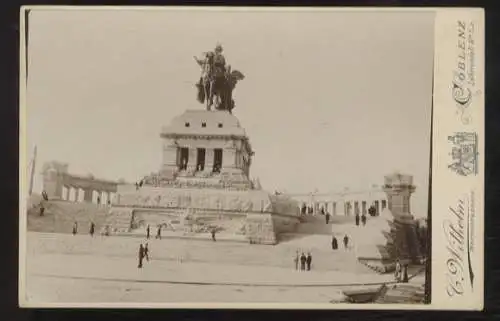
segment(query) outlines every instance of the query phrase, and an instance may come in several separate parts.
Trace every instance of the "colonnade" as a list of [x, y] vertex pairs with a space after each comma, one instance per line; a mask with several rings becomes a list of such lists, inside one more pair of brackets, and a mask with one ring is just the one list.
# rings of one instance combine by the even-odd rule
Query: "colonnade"
[[60, 199], [75, 202], [85, 202], [97, 204], [110, 205], [116, 195], [114, 192], [98, 190], [93, 188], [83, 188], [76, 186], [66, 185], [62, 185], [62, 195], [60, 195]]
[[365, 199], [345, 200], [340, 199], [336, 200], [317, 200], [294, 197], [299, 203], [299, 207], [302, 213], [303, 213], [305, 205], [305, 214], [312, 214], [314, 215], [323, 213], [321, 211], [327, 212], [331, 215], [344, 215], [348, 216], [353, 215], [368, 215], [368, 210], [371, 206], [375, 207], [377, 215], [381, 213], [388, 205], [387, 199], [382, 197], [378, 199], [370, 198]]

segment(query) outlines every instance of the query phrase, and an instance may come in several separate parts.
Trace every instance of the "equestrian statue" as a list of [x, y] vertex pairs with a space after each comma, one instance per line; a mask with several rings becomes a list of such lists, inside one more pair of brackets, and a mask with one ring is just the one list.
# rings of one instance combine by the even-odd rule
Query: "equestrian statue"
[[224, 110], [231, 113], [235, 106], [234, 100], [232, 97], [232, 93], [238, 81], [243, 80], [245, 76], [239, 70], [231, 70], [231, 66], [226, 64], [225, 58], [222, 53], [223, 49], [219, 43], [213, 52], [207, 52], [203, 54], [203, 58], [194, 57], [199, 66], [202, 68], [202, 74], [196, 86], [198, 90], [198, 101], [201, 103], [206, 103], [207, 110], [211, 110], [212, 106], [217, 110]]

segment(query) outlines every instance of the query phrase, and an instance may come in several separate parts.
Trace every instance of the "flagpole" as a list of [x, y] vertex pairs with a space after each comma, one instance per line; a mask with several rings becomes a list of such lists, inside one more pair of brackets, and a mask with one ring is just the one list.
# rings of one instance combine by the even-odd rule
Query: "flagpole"
[[33, 157], [31, 163], [30, 184], [29, 182], [29, 193], [30, 197], [32, 195], [34, 179], [35, 168], [36, 164], [37, 151], [37, 147], [36, 144], [34, 148]]

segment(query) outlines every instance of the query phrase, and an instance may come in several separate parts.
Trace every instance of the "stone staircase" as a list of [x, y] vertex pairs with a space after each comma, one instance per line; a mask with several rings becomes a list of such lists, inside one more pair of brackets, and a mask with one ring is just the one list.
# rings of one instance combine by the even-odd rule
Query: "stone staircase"
[[[44, 232], [51, 233], [71, 233], [75, 221], [78, 225], [78, 234], [84, 234], [88, 233], [90, 222], [93, 221], [96, 228], [96, 234], [101, 229], [105, 221], [109, 208], [105, 206], [88, 203], [79, 203], [60, 200], [53, 200], [45, 201], [41, 200], [38, 202], [28, 201], [27, 226], [28, 231]], [[39, 216], [41, 203], [45, 209], [43, 216]]]
[[307, 215], [301, 217], [301, 223], [297, 227], [295, 234], [315, 234], [332, 235], [332, 225], [330, 221], [329, 224], [326, 224], [325, 217], [321, 215]]
[[127, 233], [131, 231], [132, 211], [128, 210], [124, 210], [113, 208], [109, 212], [105, 219], [104, 223], [104, 227], [109, 226], [111, 233]]
[[425, 293], [424, 285], [408, 283], [399, 283], [393, 286], [389, 286], [387, 290], [376, 299], [374, 303], [379, 303], [388, 304], [386, 303], [395, 304], [399, 303], [402, 304], [420, 304], [424, 303]]

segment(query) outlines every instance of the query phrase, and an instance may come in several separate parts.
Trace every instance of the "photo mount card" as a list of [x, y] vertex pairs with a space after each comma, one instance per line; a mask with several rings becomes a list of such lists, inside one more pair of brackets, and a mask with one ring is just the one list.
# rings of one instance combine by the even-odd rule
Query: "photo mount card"
[[24, 6], [20, 13], [20, 171], [19, 306], [33, 308], [152, 308], [482, 310], [484, 298], [484, 10], [477, 8], [278, 8], [58, 6]]

